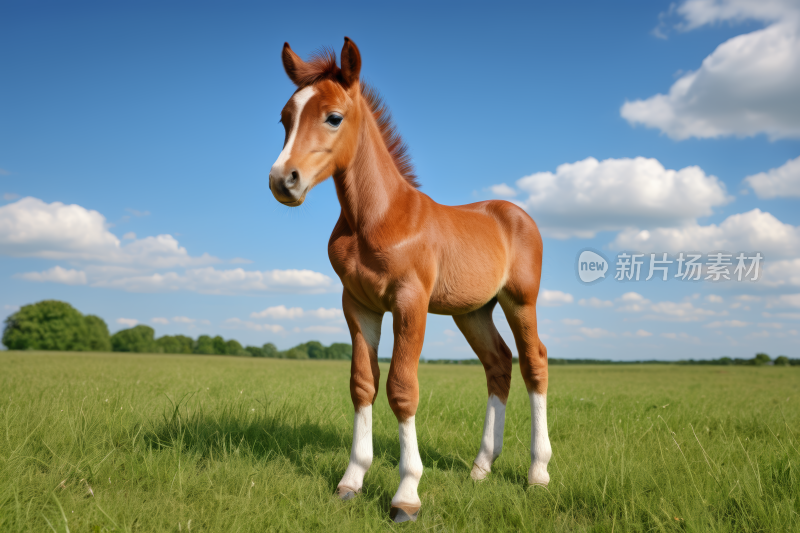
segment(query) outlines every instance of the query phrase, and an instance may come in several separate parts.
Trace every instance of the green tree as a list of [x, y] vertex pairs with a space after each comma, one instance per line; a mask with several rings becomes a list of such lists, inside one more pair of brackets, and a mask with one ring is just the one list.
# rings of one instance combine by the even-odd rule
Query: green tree
[[206, 335], [200, 335], [194, 344], [193, 349], [193, 353], [198, 354], [208, 354], [206, 355], [214, 354], [214, 345], [213, 340], [210, 336]]
[[237, 355], [235, 356], [244, 355], [248, 354], [239, 342], [233, 339], [229, 339], [225, 344], [226, 349], [225, 353], [228, 355]]
[[341, 360], [352, 360], [352, 347], [350, 344], [342, 343], [332, 343], [326, 350], [328, 354], [328, 359]]
[[157, 346], [154, 337], [154, 329], [145, 325], [138, 325], [132, 328], [120, 330], [111, 336], [111, 343], [113, 351], [118, 352], [155, 353]]
[[264, 350], [260, 347], [247, 345], [244, 349], [245, 351], [253, 357], [265, 357]]
[[262, 347], [263, 357], [275, 358], [279, 357], [279, 352], [276, 346], [272, 343], [265, 343]]
[[93, 351], [103, 351], [107, 352], [112, 350], [109, 332], [107, 325], [101, 318], [94, 315], [86, 315], [84, 318], [86, 329], [86, 341], [88, 346], [88, 350]]
[[191, 354], [193, 349], [194, 342], [192, 338], [182, 335], [176, 335], [174, 336], [162, 336], [155, 341], [157, 348], [160, 353], [183, 354]]
[[225, 341], [220, 335], [213, 337], [212, 341], [214, 352], [212, 353], [219, 355], [223, 355], [227, 354], [227, 347]]
[[37, 303], [24, 306], [6, 319], [2, 342], [7, 348], [17, 350], [70, 350], [75, 351], [108, 350], [108, 330], [101, 318], [95, 316], [85, 317], [68, 303], [55, 300], [46, 300]]
[[291, 359], [308, 359], [309, 355], [304, 344], [300, 344], [296, 346], [280, 353], [282, 358]]
[[753, 361], [755, 365], [759, 366], [767, 364], [771, 362], [771, 359], [769, 355], [764, 353], [757, 353]]
[[314, 359], [328, 359], [325, 347], [321, 343], [317, 341], [310, 341], [304, 344], [304, 348], [309, 358]]
[[775, 366], [789, 366], [790, 364], [789, 359], [787, 356], [781, 355], [776, 358], [774, 362]]

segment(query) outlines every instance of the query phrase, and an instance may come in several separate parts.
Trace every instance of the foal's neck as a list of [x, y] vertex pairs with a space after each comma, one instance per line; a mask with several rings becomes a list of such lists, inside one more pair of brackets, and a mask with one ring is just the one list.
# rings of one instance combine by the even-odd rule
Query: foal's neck
[[349, 167], [334, 176], [334, 180], [343, 215], [353, 231], [357, 233], [367, 231], [388, 217], [402, 198], [408, 195], [418, 194], [417, 190], [408, 183], [398, 170], [393, 158], [386, 147], [377, 123], [368, 105], [363, 99], [359, 98], [361, 109], [361, 121], [356, 152]]

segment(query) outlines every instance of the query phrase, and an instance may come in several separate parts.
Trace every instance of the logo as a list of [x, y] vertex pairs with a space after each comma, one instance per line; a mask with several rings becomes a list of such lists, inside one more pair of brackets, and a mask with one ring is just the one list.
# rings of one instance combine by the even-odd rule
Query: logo
[[591, 283], [604, 278], [609, 268], [609, 263], [602, 255], [592, 250], [586, 249], [579, 254], [577, 264], [577, 273], [580, 280], [584, 283]]

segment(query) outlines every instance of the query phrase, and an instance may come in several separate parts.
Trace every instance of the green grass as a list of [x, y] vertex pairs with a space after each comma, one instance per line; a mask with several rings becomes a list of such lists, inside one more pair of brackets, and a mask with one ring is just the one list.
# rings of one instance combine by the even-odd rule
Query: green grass
[[800, 368], [683, 367], [671, 365], [550, 367], [549, 422], [553, 451], [550, 488], [526, 488], [530, 432], [529, 402], [516, 367], [508, 407], [504, 450], [487, 481], [475, 484], [468, 475], [480, 441], [486, 397], [481, 367], [424, 364], [420, 366], [421, 398], [417, 419], [419, 444], [425, 471], [419, 488], [422, 504], [419, 522], [396, 525], [388, 520], [389, 503], [399, 481], [397, 424], [387, 402], [383, 385], [374, 412], [375, 460], [365, 479], [364, 493], [351, 502], [340, 502], [333, 494], [348, 462], [352, 425], [348, 363], [200, 356], [1, 352], [0, 357], [0, 531], [384, 531], [389, 530], [510, 531], [800, 531]]

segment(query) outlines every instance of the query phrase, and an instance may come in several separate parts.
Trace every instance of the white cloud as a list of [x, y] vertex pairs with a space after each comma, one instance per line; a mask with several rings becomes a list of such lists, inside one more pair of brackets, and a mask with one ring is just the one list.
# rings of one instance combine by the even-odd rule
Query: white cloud
[[615, 334], [607, 330], [600, 328], [595, 328], [581, 327], [579, 330], [581, 334], [589, 338], [595, 339], [613, 337], [615, 336]]
[[538, 301], [540, 305], [549, 307], [558, 306], [565, 304], [571, 304], [574, 300], [572, 295], [561, 291], [553, 290], [544, 290], [539, 294]]
[[777, 307], [795, 307], [800, 308], [800, 293], [796, 294], [786, 294], [771, 298], [767, 305], [768, 308]]
[[596, 297], [592, 297], [588, 299], [580, 299], [578, 302], [579, 305], [588, 307], [597, 308], [602, 308], [609, 307], [613, 306], [613, 302], [606, 300], [602, 300]]
[[800, 228], [782, 222], [769, 213], [756, 208], [748, 212], [730, 216], [718, 225], [714, 224], [703, 226], [696, 223], [681, 227], [670, 227], [647, 230], [630, 229], [620, 232], [611, 244], [611, 248], [631, 250], [652, 250], [660, 252], [699, 251], [704, 253], [721, 250], [733, 253], [745, 251], [750, 252], [760, 251], [764, 257], [772, 258], [793, 257], [800, 255]]
[[724, 301], [723, 298], [717, 295], [709, 294], [706, 298], [707, 301], [711, 303], [721, 303]]
[[448, 329], [446, 329], [443, 331], [444, 335], [445, 335], [449, 337], [453, 337], [457, 336], [457, 333], [455, 331]]
[[645, 319], [683, 322], [703, 320], [711, 316], [727, 314], [726, 310], [719, 313], [709, 310], [696, 307], [689, 301], [679, 302], [664, 301], [655, 303], [636, 292], [627, 292], [617, 299], [617, 311], [621, 312], [641, 314]]
[[566, 318], [561, 320], [562, 324], [569, 326], [579, 326], [583, 324], [583, 321], [579, 319], [574, 319]]
[[135, 240], [136, 238], [136, 234], [133, 232], [128, 232], [123, 235], [123, 240]]
[[15, 193], [4, 193], [3, 196], [3, 200], [8, 201], [12, 201], [17, 199], [21, 196]]
[[725, 136], [750, 136], [765, 132], [771, 139], [800, 137], [800, 106], [796, 95], [800, 92], [800, 27], [798, 14], [800, 4], [792, 0], [689, 0], [677, 9], [686, 22], [679, 27], [685, 31], [721, 21], [741, 21], [752, 19], [772, 23], [765, 28], [731, 38], [717, 47], [703, 62], [698, 70], [686, 73], [673, 84], [668, 94], [657, 94], [649, 98], [624, 103], [620, 114], [631, 123], [659, 129], [674, 139], [681, 140], [691, 137], [706, 138]]
[[104, 216], [98, 212], [75, 204], [67, 205], [60, 202], [46, 203], [36, 198], [26, 197], [16, 202], [0, 207], [0, 248], [4, 255], [19, 257], [36, 257], [54, 260], [76, 260], [105, 263], [137, 265], [152, 268], [169, 268], [177, 266], [195, 266], [217, 262], [216, 258], [206, 254], [193, 258], [170, 234], [134, 240], [123, 247], [120, 240], [107, 229], [108, 225]]
[[208, 294], [233, 294], [259, 292], [286, 292], [310, 294], [328, 292], [337, 289], [338, 285], [329, 276], [309, 270], [294, 270], [246, 271], [240, 268], [227, 270], [218, 270], [212, 267], [188, 269], [182, 274], [175, 272], [113, 278], [92, 283], [98, 287], [115, 288], [133, 292], [171, 292], [185, 290]]
[[738, 320], [727, 320], [723, 321], [716, 321], [709, 323], [704, 326], [706, 328], [740, 328], [745, 327], [749, 325], [749, 323]]
[[759, 198], [794, 197], [800, 197], [800, 157], [787, 161], [784, 165], [747, 177], [744, 181], [749, 184]]
[[492, 194], [502, 197], [513, 197], [518, 194], [516, 190], [504, 183], [493, 185], [489, 188]]
[[59, 283], [69, 285], [83, 285], [87, 284], [86, 272], [73, 269], [65, 269], [59, 266], [56, 266], [42, 272], [30, 272], [19, 274], [17, 277], [30, 281], [41, 282], [48, 282]]
[[248, 321], [244, 321], [238, 318], [228, 318], [225, 322], [226, 327], [236, 329], [248, 329], [256, 331], [266, 331], [274, 333], [281, 333], [286, 330], [280, 325], [261, 324]]
[[727, 196], [724, 184], [716, 177], [707, 175], [696, 165], [678, 170], [665, 169], [658, 160], [644, 157], [598, 160], [591, 157], [581, 161], [559, 165], [555, 172], [539, 172], [518, 180], [517, 186], [529, 196], [521, 203], [534, 217], [545, 236], [560, 238], [578, 237], [589, 238], [604, 230], [620, 230], [631, 226], [646, 227], [681, 225], [687, 224], [699, 217], [712, 214], [712, 208], [726, 203], [731, 199]]
[[653, 315], [647, 315], [646, 318], [655, 319], [684, 322], [691, 321], [698, 321], [717, 314], [716, 312], [709, 310], [695, 307], [691, 302], [673, 302], [665, 301], [654, 304], [650, 307], [650, 311], [654, 313]]
[[315, 326], [310, 326], [303, 328], [303, 331], [308, 332], [314, 333], [329, 334], [342, 333], [346, 331], [343, 328], [334, 326], [317, 325]]
[[139, 321], [137, 319], [127, 318], [118, 318], [115, 323], [125, 326], [130, 327], [128, 328], [133, 327], [137, 325]]
[[661, 336], [668, 339], [675, 340], [684, 340], [688, 341], [699, 342], [700, 339], [694, 336], [691, 336], [684, 332], [678, 333], [668, 332], [666, 333], [662, 333]]
[[642, 329], [640, 329], [635, 332], [631, 333], [632, 332], [627, 332], [623, 333], [624, 338], [625, 337], [633, 337], [644, 338], [652, 336], [652, 333]]
[[176, 316], [172, 318], [172, 322], [179, 323], [188, 324], [192, 324], [197, 321], [196, 320], [188, 317], [182, 316]]
[[254, 312], [250, 314], [250, 318], [295, 319], [311, 317], [326, 320], [334, 319], [343, 316], [342, 310], [334, 308], [321, 308], [314, 310], [305, 310], [298, 307], [288, 308], [282, 304], [278, 306], [270, 307], [259, 312]]
[[800, 287], [800, 258], [794, 259], [768, 262], [764, 265], [762, 281], [765, 285], [772, 287], [783, 287], [787, 286], [796, 287]]
[[169, 320], [168, 318], [160, 317], [155, 317], [151, 319], [152, 323], [165, 325], [169, 324]]

